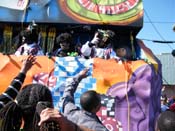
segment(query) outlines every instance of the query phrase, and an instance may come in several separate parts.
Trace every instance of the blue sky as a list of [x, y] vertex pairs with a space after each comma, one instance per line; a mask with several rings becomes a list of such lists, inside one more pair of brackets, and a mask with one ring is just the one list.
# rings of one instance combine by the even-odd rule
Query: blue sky
[[[143, 0], [144, 12], [144, 22], [143, 27], [137, 35], [137, 38], [143, 39], [154, 40], [158, 40], [165, 41], [163, 40], [170, 41], [175, 41], [175, 31], [174, 33], [172, 29], [175, 22], [175, 0]], [[155, 54], [167, 53], [171, 53], [174, 48], [175, 50], [175, 43], [173, 44], [167, 44], [155, 43], [151, 41], [144, 40], [144, 42], [154, 53]]]

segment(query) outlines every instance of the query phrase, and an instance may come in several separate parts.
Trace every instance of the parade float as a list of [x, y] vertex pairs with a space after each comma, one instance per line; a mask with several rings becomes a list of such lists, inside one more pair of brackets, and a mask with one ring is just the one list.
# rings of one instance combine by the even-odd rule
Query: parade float
[[[0, 19], [1, 23], [0, 28], [1, 34], [0, 57], [1, 61], [0, 68], [0, 92], [2, 93], [8, 86], [13, 78], [18, 72], [21, 66], [21, 60], [27, 56], [15, 56], [13, 54], [17, 46], [13, 40], [18, 34], [22, 30], [31, 22], [35, 21], [39, 26], [42, 39], [41, 45], [45, 53], [53, 50], [55, 38], [59, 33], [68, 31], [72, 33], [75, 43], [83, 43], [89, 39], [97, 29], [111, 29], [115, 32], [120, 42], [127, 39], [133, 50], [135, 58], [134, 60], [124, 60], [112, 59], [106, 60], [98, 58], [88, 59], [89, 60], [79, 57], [57, 57], [37, 56], [37, 62], [34, 66], [28, 73], [24, 85], [32, 82], [35, 83], [41, 83], [48, 86], [52, 93], [54, 100], [54, 104], [55, 108], [59, 108], [60, 104], [59, 101], [64, 90], [64, 83], [66, 79], [73, 76], [81, 70], [86, 67], [90, 68], [90, 73], [88, 77], [81, 82], [75, 94], [75, 102], [79, 105], [79, 98], [82, 93], [88, 90], [95, 90], [101, 94], [102, 102], [101, 100], [102, 106], [98, 114], [99, 117], [104, 125], [111, 131], [154, 131], [156, 123], [156, 120], [160, 112], [160, 99], [162, 83], [161, 74], [161, 63], [154, 55], [144, 44], [141, 40], [136, 39], [136, 36], [143, 26], [143, 4], [142, 0], [104, 0], [102, 1], [92, 0], [30, 0], [30, 1], [24, 0], [8, 0], [4, 1], [0, 1]], [[147, 59], [142, 59], [140, 53], [141, 49], [145, 54]]]

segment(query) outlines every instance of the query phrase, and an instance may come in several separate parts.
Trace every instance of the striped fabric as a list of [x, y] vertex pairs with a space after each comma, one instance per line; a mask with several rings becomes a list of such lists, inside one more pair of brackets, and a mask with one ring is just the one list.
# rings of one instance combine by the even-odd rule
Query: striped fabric
[[20, 73], [12, 80], [12, 81], [10, 85], [8, 87], [5, 92], [0, 95], [0, 109], [6, 104], [10, 101], [13, 101], [16, 97], [19, 91], [20, 90], [26, 76], [24, 75], [26, 74]]

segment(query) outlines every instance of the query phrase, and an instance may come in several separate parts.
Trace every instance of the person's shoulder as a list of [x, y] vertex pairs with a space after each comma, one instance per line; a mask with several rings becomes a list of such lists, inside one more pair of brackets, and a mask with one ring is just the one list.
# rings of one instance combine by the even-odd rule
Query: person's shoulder
[[38, 44], [34, 42], [30, 44], [26, 44], [27, 46], [32, 47], [38, 47]]

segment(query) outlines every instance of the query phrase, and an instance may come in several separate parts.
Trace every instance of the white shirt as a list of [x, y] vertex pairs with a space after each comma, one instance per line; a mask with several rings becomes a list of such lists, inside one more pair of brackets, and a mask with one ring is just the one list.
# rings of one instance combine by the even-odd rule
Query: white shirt
[[35, 43], [31, 44], [26, 44], [26, 43], [22, 45], [17, 49], [17, 52], [16, 50], [15, 55], [19, 56], [20, 55], [27, 55], [31, 54], [36, 55], [44, 55], [44, 54], [40, 46]]

